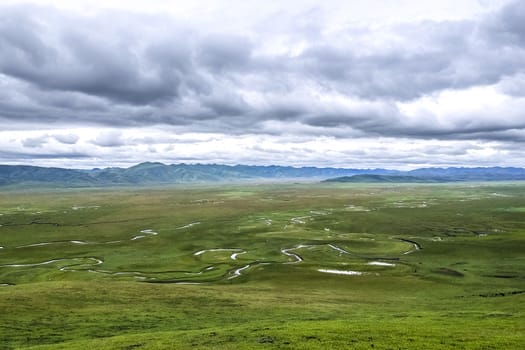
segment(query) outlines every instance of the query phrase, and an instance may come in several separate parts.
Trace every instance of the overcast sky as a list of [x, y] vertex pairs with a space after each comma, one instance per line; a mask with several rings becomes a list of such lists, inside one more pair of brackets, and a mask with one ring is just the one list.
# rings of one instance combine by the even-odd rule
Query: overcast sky
[[112, 166], [128, 166], [144, 161], [203, 163], [355, 167], [359, 168], [380, 167], [406, 169], [429, 166], [525, 166], [525, 0], [402, 0], [334, 1], [292, 0], [288, 1], [212, 0], [191, 1], [131, 0], [88, 1], [48, 0], [16, 1], [2, 0], [0, 6], [0, 163], [86, 168]]

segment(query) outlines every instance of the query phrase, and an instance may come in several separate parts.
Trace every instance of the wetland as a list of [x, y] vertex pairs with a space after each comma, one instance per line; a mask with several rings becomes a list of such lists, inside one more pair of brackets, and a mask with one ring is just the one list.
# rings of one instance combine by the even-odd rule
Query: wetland
[[455, 348], [464, 349], [520, 348], [525, 339], [525, 215], [525, 183], [393, 184], [268, 184], [48, 190], [17, 189], [0, 192], [0, 349], [78, 349], [88, 346], [102, 349], [243, 348], [324, 349], [328, 348], [383, 349]]

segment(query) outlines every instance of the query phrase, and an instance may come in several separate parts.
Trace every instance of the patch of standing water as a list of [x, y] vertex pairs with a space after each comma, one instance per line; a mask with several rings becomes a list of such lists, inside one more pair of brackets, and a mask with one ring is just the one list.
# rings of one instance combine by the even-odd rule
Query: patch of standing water
[[418, 202], [410, 202], [398, 201], [392, 203], [395, 208], [424, 208], [428, 207], [428, 203], [426, 201]]
[[369, 262], [368, 265], [377, 266], [396, 266], [396, 264], [384, 262], [378, 261], [371, 261], [373, 262]]
[[511, 195], [496, 193], [491, 193], [491, 196], [500, 197], [512, 197]]
[[321, 216], [327, 215], [331, 212], [327, 211], [321, 211], [311, 210], [310, 213], [314, 215], [323, 215]]
[[131, 238], [130, 240], [135, 240], [144, 238], [149, 235], [153, 236], [158, 235], [158, 232], [156, 232], [150, 229], [145, 229], [140, 231], [140, 233], [142, 233], [142, 235], [138, 235]]
[[351, 253], [343, 249], [332, 244], [328, 244], [328, 248], [329, 247], [339, 252], [339, 253], [346, 254], [351, 254]]
[[52, 244], [56, 244], [58, 242], [42, 242], [40, 243], [36, 243], [25, 245], [15, 247], [18, 248], [25, 248], [32, 247], [43, 246]]
[[412, 244], [413, 248], [403, 253], [403, 255], [411, 254], [412, 253], [421, 249], [421, 247], [417, 243], [404, 240], [401, 241], [403, 241]]
[[245, 251], [242, 252], [234, 253], [229, 257], [233, 260], [236, 260], [238, 255], [244, 254], [247, 252]]
[[290, 222], [293, 224], [304, 224], [307, 222], [304, 220], [312, 218], [310, 217], [312, 216], [305, 216], [301, 217], [295, 217], [290, 219]]
[[[102, 242], [89, 242], [81, 240], [70, 240], [68, 241], [62, 241], [44, 242], [34, 243], [26, 245], [18, 246], [16, 247], [17, 249], [22, 248], [36, 247], [49, 245], [56, 244], [65, 244], [65, 243], [81, 245], [92, 244], [112, 244], [124, 242], [122, 240]], [[134, 236], [129, 240], [133, 241], [144, 238], [148, 236], [153, 236], [158, 235], [158, 232], [154, 231], [151, 229], [145, 229], [140, 231], [141, 235]]]
[[212, 249], [207, 249], [198, 251], [193, 254], [194, 256], [198, 256], [208, 252], [240, 252], [238, 253], [246, 252], [241, 249], [237, 248], [216, 248]]
[[71, 242], [69, 243], [76, 244], [89, 244], [85, 241], [77, 240], [72, 240], [68, 242]]
[[[323, 245], [305, 245], [301, 244], [291, 248], [285, 248], [281, 249], [281, 253], [282, 253], [287, 256], [291, 257], [295, 259], [295, 261], [291, 261], [284, 263], [287, 264], [293, 264], [298, 263], [305, 260], [298, 254], [290, 252], [295, 249], [308, 248], [314, 248]], [[351, 253], [347, 251], [332, 244], [327, 244], [325, 245], [337, 251], [341, 254], [351, 254]]]
[[300, 245], [301, 246], [299, 246], [292, 248], [285, 249], [281, 249], [281, 252], [286, 255], [295, 259], [295, 261], [285, 263], [288, 264], [294, 264], [303, 261], [303, 258], [297, 254], [289, 252], [291, 251], [289, 250], [305, 247]]
[[232, 272], [233, 275], [227, 278], [230, 279], [237, 278], [237, 277], [241, 276], [241, 272], [244, 270], [248, 269], [250, 266], [251, 265], [247, 265], [242, 267], [238, 269], [237, 269]]
[[101, 207], [97, 205], [92, 205], [94, 206], [74, 206], [70, 209], [77, 211], [75, 210], [90, 209], [97, 209]]
[[[94, 261], [94, 264], [89, 264], [90, 266], [95, 265], [101, 265], [103, 262], [103, 260], [96, 258], [73, 258], [71, 259], [60, 259], [63, 260], [71, 260], [78, 261], [87, 260]], [[85, 269], [78, 270], [73, 267], [84, 266], [88, 264], [84, 264], [78, 263], [80, 264], [74, 264], [65, 266], [60, 268], [59, 270], [62, 271], [66, 271], [75, 272], [80, 271]]]
[[62, 244], [66, 243], [77, 244], [89, 244], [88, 242], [79, 240], [71, 240], [67, 241], [63, 241], [47, 242], [43, 242], [30, 244], [26, 245], [18, 246], [15, 248], [23, 248], [34, 247], [50, 245], [55, 244]]
[[175, 228], [178, 230], [189, 228], [191, 228], [193, 226], [200, 224], [200, 222], [195, 222], [182, 226]]
[[38, 263], [19, 264], [12, 264], [0, 265], [0, 267], [32, 267], [46, 265], [61, 261], [65, 259], [52, 259], [54, 260], [50, 260]]
[[90, 260], [95, 263], [87, 264], [77, 263], [71, 264], [64, 266], [59, 269], [61, 271], [77, 271], [71, 268], [75, 266], [86, 265], [99, 265], [103, 263], [101, 259], [90, 257], [83, 257], [81, 258], [72, 258], [54, 259], [42, 262], [36, 263], [16, 264], [12, 264], [0, 265], [0, 267], [9, 267], [13, 268], [24, 267], [33, 267], [47, 265], [59, 262], [67, 262], [76, 261], [74, 262]]
[[344, 206], [345, 208], [345, 210], [359, 212], [367, 212], [371, 210], [369, 209], [361, 206], [351, 205], [353, 204], [349, 204]]
[[318, 269], [319, 272], [335, 274], [344, 275], [361, 275], [364, 273], [359, 271], [344, 270], [326, 269]]

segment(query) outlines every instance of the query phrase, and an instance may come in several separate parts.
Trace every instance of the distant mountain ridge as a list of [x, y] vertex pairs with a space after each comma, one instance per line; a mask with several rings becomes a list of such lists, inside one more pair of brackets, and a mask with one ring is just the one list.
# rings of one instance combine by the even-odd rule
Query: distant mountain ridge
[[476, 168], [424, 168], [406, 171], [383, 169], [322, 168], [313, 167], [269, 166], [202, 164], [175, 164], [167, 165], [162, 163], [146, 162], [126, 168], [113, 167], [100, 169], [96, 168], [88, 170], [30, 166], [26, 165], [0, 165], [0, 186], [24, 184], [65, 187], [82, 187], [169, 184], [196, 183], [229, 182], [255, 180], [301, 179], [322, 180], [360, 175], [351, 182], [418, 182], [463, 181], [494, 181], [525, 180], [525, 168], [502, 167]]

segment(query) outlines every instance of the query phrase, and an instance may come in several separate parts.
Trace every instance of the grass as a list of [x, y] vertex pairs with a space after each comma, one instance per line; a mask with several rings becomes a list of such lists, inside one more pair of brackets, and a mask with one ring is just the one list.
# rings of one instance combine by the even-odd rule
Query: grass
[[[35, 349], [148, 349], [183, 348], [202, 349], [276, 348], [289, 349], [448, 349], [520, 349], [525, 339], [524, 313], [525, 293], [525, 216], [525, 185], [518, 183], [405, 185], [328, 184], [262, 185], [216, 187], [32, 191], [6, 191], [0, 194], [0, 310], [0, 349], [28, 348]], [[358, 276], [323, 273], [319, 269], [363, 272]], [[369, 265], [373, 261], [386, 262], [395, 266]]]

